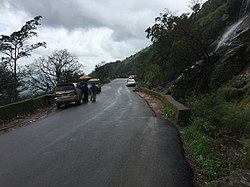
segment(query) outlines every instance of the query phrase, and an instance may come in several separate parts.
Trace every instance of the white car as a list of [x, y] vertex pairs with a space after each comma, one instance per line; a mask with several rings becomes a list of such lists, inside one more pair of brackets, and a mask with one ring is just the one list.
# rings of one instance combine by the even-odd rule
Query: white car
[[127, 79], [127, 83], [126, 86], [131, 87], [137, 86], [136, 85], [136, 81], [133, 79], [129, 79], [131, 78]]

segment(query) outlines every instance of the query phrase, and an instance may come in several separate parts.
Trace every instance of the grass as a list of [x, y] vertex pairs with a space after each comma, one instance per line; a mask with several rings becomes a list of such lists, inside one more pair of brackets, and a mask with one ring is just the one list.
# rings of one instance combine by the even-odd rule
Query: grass
[[250, 138], [250, 105], [246, 105], [231, 103], [225, 103], [220, 106], [220, 110], [217, 115], [218, 127], [221, 133], [239, 138], [243, 137], [244, 138]]
[[[203, 180], [204, 184], [203, 186], [216, 186], [219, 180], [222, 180], [230, 176], [238, 166], [247, 167], [248, 162], [250, 166], [250, 83], [245, 87], [240, 89], [227, 87], [219, 89], [219, 90], [212, 93], [196, 95], [186, 100], [185, 104], [191, 109], [191, 122], [182, 129], [182, 137], [187, 146], [188, 153], [191, 159], [195, 164], [195, 173], [201, 174], [197, 176], [203, 176], [199, 179]], [[164, 105], [164, 111], [167, 117], [174, 120], [175, 118], [174, 112], [166, 105]], [[230, 152], [233, 147], [227, 147], [236, 142], [240, 142], [238, 148], [233, 151], [238, 153], [236, 156]], [[224, 142], [229, 140], [233, 142]], [[243, 154], [239, 156], [238, 154]], [[235, 166], [235, 161], [237, 162]]]
[[176, 122], [175, 112], [167, 106], [164, 106], [164, 112], [167, 117], [168, 118], [173, 121]]
[[250, 164], [250, 139], [247, 139], [245, 142], [244, 146], [244, 150], [246, 159], [246, 161], [248, 164], [249, 166]]
[[223, 88], [214, 93], [201, 95], [192, 97], [188, 99], [186, 103], [191, 110], [191, 114], [193, 118], [200, 118], [206, 120], [213, 125], [216, 129], [215, 135], [220, 136], [226, 135], [233, 136], [238, 139], [245, 138], [250, 138], [250, 97], [245, 90], [244, 95], [241, 89], [230, 88]]
[[194, 120], [192, 124], [184, 129], [182, 136], [188, 147], [191, 158], [196, 164], [200, 172], [205, 179], [206, 182], [211, 183], [217, 180], [228, 176], [231, 172], [227, 159], [216, 148], [217, 142], [204, 134], [214, 130], [214, 128], [208, 124], [207, 120], [204, 120], [200, 118]]
[[[247, 84], [245, 87], [240, 89], [227, 87], [222, 88], [215, 92], [208, 94], [203, 94], [196, 96], [194, 96], [186, 100], [186, 104], [191, 110], [192, 121], [183, 131], [182, 137], [188, 146], [189, 153], [192, 159], [197, 166], [197, 171], [200, 171], [207, 186], [215, 186], [217, 182], [230, 175], [235, 168], [234, 161], [243, 167], [247, 167], [250, 163], [250, 88], [250, 84]], [[234, 143], [227, 142], [227, 144], [220, 144], [226, 140], [231, 139], [242, 143], [237, 148], [237, 154], [243, 154], [237, 157], [229, 151], [234, 147], [227, 147]], [[221, 151], [222, 146], [225, 151]]]

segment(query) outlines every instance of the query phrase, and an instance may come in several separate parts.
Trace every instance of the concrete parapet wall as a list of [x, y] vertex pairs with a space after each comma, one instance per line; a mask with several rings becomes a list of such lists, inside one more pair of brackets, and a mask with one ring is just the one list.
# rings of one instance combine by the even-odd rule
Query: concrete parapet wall
[[41, 96], [39, 97], [33, 98], [21, 101], [15, 103], [7, 104], [9, 105], [0, 106], [0, 124], [10, 120], [12, 120], [21, 116], [23, 116], [34, 113], [37, 109], [43, 108], [49, 106], [49, 105], [45, 96]]
[[177, 123], [185, 122], [189, 121], [190, 117], [190, 109], [181, 103], [180, 103], [174, 99], [171, 95], [165, 95], [158, 92], [156, 92], [146, 88], [138, 88], [139, 91], [149, 94], [159, 99], [160, 99], [164, 106], [166, 106], [173, 110], [173, 111], [175, 114], [175, 118]]

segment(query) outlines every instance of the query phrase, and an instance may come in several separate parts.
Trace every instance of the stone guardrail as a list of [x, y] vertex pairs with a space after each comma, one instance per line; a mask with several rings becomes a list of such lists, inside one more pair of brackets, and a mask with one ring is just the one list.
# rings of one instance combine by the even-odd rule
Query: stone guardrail
[[156, 92], [152, 90], [145, 88], [140, 87], [138, 90], [139, 91], [149, 94], [157, 98], [163, 103], [164, 107], [168, 107], [174, 112], [175, 116], [175, 122], [178, 123], [188, 122], [190, 119], [190, 109], [181, 103], [180, 103], [174, 99], [171, 95], [165, 95], [158, 92]]
[[37, 109], [43, 108], [49, 106], [48, 99], [48, 98], [44, 96], [40, 96], [38, 97], [29, 99], [21, 101], [14, 103], [9, 104], [2, 106], [0, 106], [0, 124], [10, 120], [12, 120], [18, 117], [23, 116], [34, 113]]

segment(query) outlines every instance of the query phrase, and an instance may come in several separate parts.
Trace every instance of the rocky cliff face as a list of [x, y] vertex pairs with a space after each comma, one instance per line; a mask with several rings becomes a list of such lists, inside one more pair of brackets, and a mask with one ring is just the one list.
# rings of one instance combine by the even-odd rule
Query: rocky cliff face
[[237, 21], [227, 28], [219, 39], [216, 46], [215, 51], [217, 51], [222, 48], [222, 47], [231, 45], [231, 43], [235, 41], [238, 37], [246, 32], [248, 32], [250, 28], [250, 0], [243, 0]]
[[215, 51], [219, 57], [218, 63], [216, 61], [216, 66], [211, 76], [211, 82], [214, 82], [216, 84], [213, 86], [218, 86], [226, 82], [229, 85], [235, 87], [240, 87], [244, 86], [249, 79], [250, 65], [250, 0], [243, 0], [239, 14], [239, 19], [232, 25], [226, 29], [219, 41]]
[[242, 18], [243, 17], [250, 12], [250, 0], [243, 0], [242, 3], [241, 8], [239, 14], [239, 18]]
[[[211, 46], [211, 54], [210, 61], [206, 62], [202, 60], [198, 62], [194, 65], [189, 70], [185, 70], [178, 78], [170, 87], [171, 93], [177, 98], [187, 97], [188, 93], [197, 92], [197, 91], [202, 92], [216, 89], [223, 85], [227, 84], [227, 85], [239, 88], [244, 86], [250, 79], [249, 75], [250, 73], [250, 0], [243, 0], [238, 16], [235, 22], [224, 30], [220, 36]], [[178, 95], [183, 89], [185, 90], [185, 95]]]

